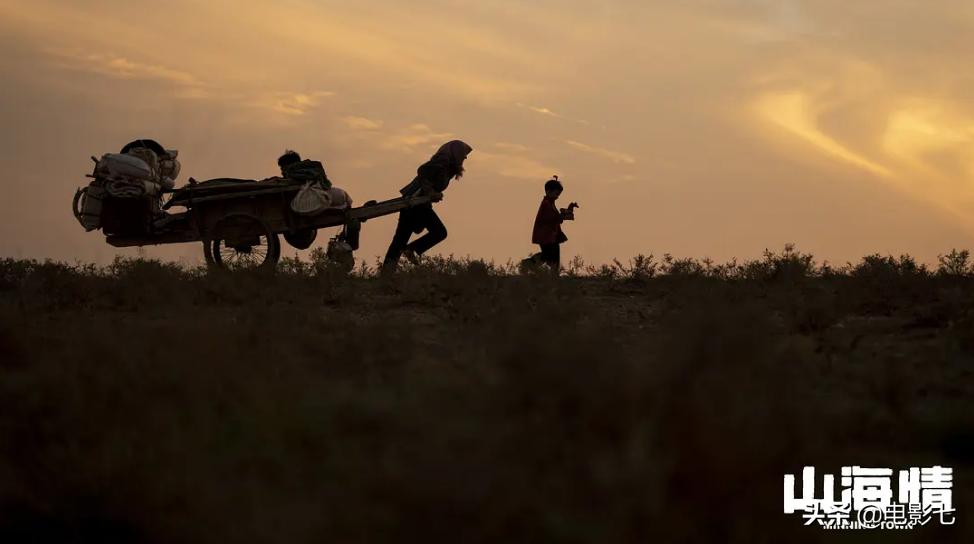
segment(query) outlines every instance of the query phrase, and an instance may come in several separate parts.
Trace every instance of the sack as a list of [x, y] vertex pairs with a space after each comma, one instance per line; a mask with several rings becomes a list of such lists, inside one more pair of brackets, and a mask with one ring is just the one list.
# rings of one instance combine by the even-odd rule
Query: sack
[[74, 203], [74, 213], [78, 221], [87, 232], [101, 228], [103, 201], [106, 195], [105, 188], [92, 184], [87, 187], [80, 189], [76, 195]]
[[[181, 167], [180, 163], [173, 154], [171, 158], [165, 158], [159, 161], [159, 165], [160, 183], [164, 189], [170, 190], [175, 187], [175, 181], [179, 174]], [[174, 154], [175, 151], [170, 151]]]
[[326, 253], [326, 258], [332, 263], [347, 272], [351, 271], [355, 267], [354, 252], [352, 246], [339, 236], [335, 236], [328, 243]]
[[175, 181], [179, 174], [181, 165], [177, 158], [179, 150], [165, 149], [155, 141], [142, 139], [134, 141], [126, 145], [120, 154], [137, 158], [145, 162], [151, 174], [146, 176], [144, 172], [138, 174], [131, 172], [121, 174], [142, 179], [149, 179], [160, 184], [161, 189], [172, 190], [175, 186]]
[[146, 147], [136, 147], [129, 150], [126, 154], [142, 160], [147, 164], [152, 173], [153, 178], [158, 177], [160, 170], [160, 157], [157, 153]]
[[323, 189], [316, 182], [308, 181], [298, 192], [291, 202], [290, 206], [292, 211], [300, 215], [315, 215], [327, 209], [331, 206], [331, 197], [327, 191]]
[[141, 180], [152, 180], [156, 179], [156, 173], [146, 161], [140, 158], [130, 154], [114, 154], [110, 153], [102, 156], [96, 165], [95, 172], [96, 176], [109, 179], [116, 178], [129, 178]]
[[352, 200], [348, 193], [343, 189], [335, 187], [331, 187], [326, 190], [330, 198], [330, 207], [343, 209], [351, 206]]

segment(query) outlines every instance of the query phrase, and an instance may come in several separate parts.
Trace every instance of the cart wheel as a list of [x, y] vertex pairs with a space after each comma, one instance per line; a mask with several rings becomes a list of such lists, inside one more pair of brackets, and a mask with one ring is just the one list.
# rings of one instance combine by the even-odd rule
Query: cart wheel
[[208, 264], [228, 270], [261, 269], [269, 270], [274, 268], [280, 257], [280, 242], [277, 234], [271, 231], [263, 221], [254, 216], [239, 214], [223, 218], [214, 226], [214, 238], [204, 241], [204, 255]]

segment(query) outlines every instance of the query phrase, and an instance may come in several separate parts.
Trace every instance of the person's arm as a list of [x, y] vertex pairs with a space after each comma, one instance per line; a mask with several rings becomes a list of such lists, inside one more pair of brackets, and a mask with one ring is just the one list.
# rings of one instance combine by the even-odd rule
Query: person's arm
[[554, 202], [546, 199], [539, 212], [542, 221], [546, 224], [562, 224], [563, 218], [560, 212], [557, 208]]

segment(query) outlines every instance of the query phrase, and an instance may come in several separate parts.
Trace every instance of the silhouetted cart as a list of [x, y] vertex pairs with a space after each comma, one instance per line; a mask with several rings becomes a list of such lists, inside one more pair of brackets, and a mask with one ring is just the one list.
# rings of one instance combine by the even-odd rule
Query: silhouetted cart
[[[187, 211], [171, 215], [162, 221], [156, 221], [135, 234], [123, 226], [105, 228], [108, 244], [117, 247], [126, 247], [202, 241], [206, 263], [223, 268], [239, 268], [248, 267], [273, 268], [280, 258], [280, 234], [293, 246], [305, 250], [314, 240], [318, 229], [345, 226], [356, 220], [362, 222], [372, 218], [396, 213], [407, 208], [440, 200], [440, 194], [393, 199], [379, 202], [371, 201], [360, 207], [328, 210], [313, 216], [302, 216], [291, 212], [290, 202], [303, 185], [286, 181], [260, 181], [225, 179], [216, 179], [187, 185], [175, 191], [162, 208], [185, 207]], [[102, 216], [123, 217], [124, 213], [106, 209]], [[76, 197], [75, 209], [78, 214]]]

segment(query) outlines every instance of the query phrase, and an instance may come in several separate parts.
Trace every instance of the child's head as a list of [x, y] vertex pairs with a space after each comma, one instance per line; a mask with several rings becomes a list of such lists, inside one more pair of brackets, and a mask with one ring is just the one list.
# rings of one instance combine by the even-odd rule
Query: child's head
[[553, 199], [557, 199], [563, 190], [563, 186], [557, 178], [555, 178], [546, 182], [544, 186], [546, 196]]
[[301, 162], [301, 158], [299, 154], [292, 150], [286, 150], [278, 159], [278, 163], [280, 170], [281, 168], [282, 175], [287, 167], [291, 165], [296, 163]]

